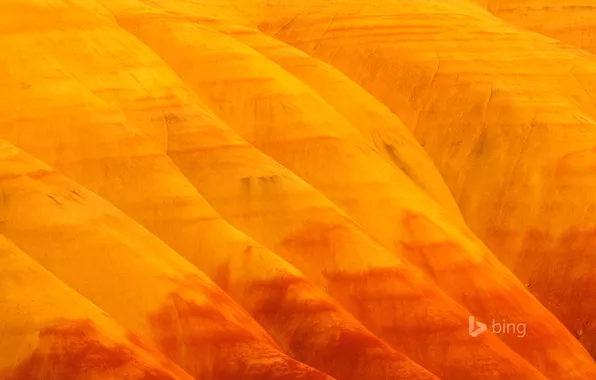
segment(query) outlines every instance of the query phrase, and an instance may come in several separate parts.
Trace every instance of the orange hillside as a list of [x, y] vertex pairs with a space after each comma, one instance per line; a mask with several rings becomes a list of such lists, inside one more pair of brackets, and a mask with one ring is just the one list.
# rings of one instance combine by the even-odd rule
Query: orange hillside
[[106, 311], [117, 321], [184, 368], [189, 374], [202, 379], [236, 378], [261, 379], [266, 375], [273, 379], [286, 379], [290, 376], [320, 380], [331, 378], [290, 358], [278, 351], [277, 346], [256, 322], [203, 274], [151, 234], [96, 195], [6, 143], [2, 142], [0, 161], [0, 185], [3, 191], [3, 202], [0, 210], [3, 220], [0, 231], [14, 242], [24, 251], [72, 288]]
[[596, 2], [592, 0], [528, 0], [471, 0], [505, 21], [523, 28], [537, 32], [596, 54]]
[[595, 380], [596, 376], [596, 61], [591, 4], [476, 0], [86, 0], [6, 0], [0, 3], [0, 306], [0, 380], [543, 380]]
[[319, 0], [305, 0], [290, 6], [263, 6], [260, 1], [246, 1], [246, 11], [264, 31], [338, 68], [384, 103], [402, 119], [429, 153], [451, 189], [469, 226], [545, 305], [552, 310], [594, 355], [596, 345], [596, 306], [593, 292], [596, 270], [594, 230], [596, 226], [596, 178], [591, 175], [594, 162], [596, 78], [596, 61], [556, 47], [551, 39], [505, 24], [479, 8], [454, 1], [432, 2], [420, 7], [411, 2], [379, 0], [373, 3], [345, 0], [333, 6]]
[[[319, 365], [331, 372], [343, 370], [347, 363], [359, 364], [346, 358], [326, 362], [316, 358], [308, 359], [311, 351], [290, 345], [291, 340], [304, 339], [281, 319], [263, 314], [263, 302], [279, 303], [279, 292], [262, 292], [276, 284], [295, 284], [291, 290], [305, 299], [318, 302], [329, 309], [326, 313], [314, 314], [312, 322], [304, 318], [303, 308], [292, 309], [290, 303], [287, 312], [304, 323], [319, 323], [333, 316], [333, 303], [301, 282], [297, 271], [220, 220], [171, 162], [157, 151], [151, 140], [134, 128], [133, 124], [119, 121], [118, 108], [109, 108], [98, 102], [101, 98], [111, 102], [119, 101], [126, 116], [144, 130], [153, 124], [151, 118], [146, 118], [132, 106], [151, 99], [146, 96], [153, 93], [156, 107], [145, 110], [147, 114], [163, 112], [157, 105], [164, 92], [176, 87], [174, 74], [167, 75], [167, 67], [151, 51], [113, 24], [106, 22], [103, 29], [116, 34], [114, 45], [104, 44], [106, 53], [96, 50], [84, 59], [72, 53], [79, 37], [90, 38], [89, 34], [69, 33], [70, 43], [64, 47], [52, 43], [51, 34], [38, 34], [36, 45], [22, 41], [14, 46], [22, 50], [42, 48], [44, 56], [68, 68], [79, 81], [75, 82], [65, 75], [60, 76], [65, 90], [69, 84], [72, 89], [44, 104], [53, 113], [64, 112], [59, 103], [76, 100], [84, 104], [77, 109], [88, 111], [77, 115], [76, 109], [67, 111], [68, 118], [79, 122], [58, 123], [58, 117], [47, 122], [47, 109], [29, 108], [28, 123], [20, 123], [18, 131], [28, 136], [53, 135], [60, 139], [15, 139], [15, 124], [3, 122], [0, 132], [20, 147], [54, 165], [119, 207], [184, 255], [227, 289], [229, 293], [253, 313], [265, 326], [294, 355], [305, 361], [318, 360]], [[367, 317], [364, 325], [378, 332], [386, 323], [405, 334], [387, 334], [394, 346], [430, 366], [429, 370], [456, 377], [466, 376], [494, 378], [494, 374], [484, 372], [482, 365], [439, 361], [441, 355], [452, 355], [457, 346], [466, 347], [468, 354], [485, 358], [513, 378], [533, 378], [538, 372], [489, 334], [475, 340], [467, 334], [467, 313], [461, 307], [441, 293], [417, 273], [381, 251], [362, 264], [358, 255], [332, 267], [337, 274], [328, 280], [331, 291], [350, 310], [362, 308], [364, 301], [354, 303], [349, 299], [355, 296], [376, 299], [361, 272], [380, 268], [390, 274], [388, 284], [394, 283], [397, 291], [392, 302], [378, 306], [383, 312]], [[100, 86], [110, 83], [110, 77], [100, 80], [83, 70], [115, 62], [102, 57], [117, 53], [113, 49], [125, 43], [128, 48], [119, 50], [131, 66], [137, 56], [155, 60], [151, 67], [158, 73], [153, 78], [164, 81], [162, 89], [157, 80], [146, 84], [142, 76], [137, 79], [129, 70], [99, 67], [93, 71], [108, 73], [119, 73], [120, 93], [108, 92]], [[337, 351], [325, 335], [351, 326], [361, 330], [361, 338], [371, 337], [347, 317], [337, 313], [345, 321], [333, 330], [335, 322], [321, 332], [314, 328], [306, 328], [307, 339], [321, 342], [321, 347], [329, 356], [355, 354], [361, 349], [357, 344], [347, 351]], [[427, 376], [420, 368], [395, 354], [394, 361], [380, 362], [378, 371], [386, 371], [383, 366], [401, 364], [404, 371]], [[197, 113], [190, 94], [188, 99], [183, 98], [171, 109], [181, 115]], [[20, 78], [43, 78], [52, 66], [44, 63], [32, 66]], [[96, 128], [90, 123], [89, 110], [98, 118], [112, 114], [114, 119]], [[12, 91], [24, 101], [31, 100], [32, 90], [16, 88]], [[435, 320], [424, 314], [430, 309], [444, 315], [443, 319]], [[65, 8], [62, 14], [84, 14], [85, 9]], [[94, 32], [97, 41], [106, 41], [98, 27]], [[360, 364], [363, 370], [376, 361], [372, 358]], [[405, 318], [417, 331], [397, 323]], [[60, 156], [53, 156], [47, 152], [58, 151], [56, 141], [60, 141]], [[350, 282], [365, 285], [364, 289], [351, 289]], [[344, 275], [355, 273], [354, 279], [345, 284]], [[181, 88], [167, 97], [172, 101], [179, 96]], [[18, 68], [17, 61], [9, 55], [6, 61]], [[358, 267], [350, 271], [354, 258]], [[398, 309], [392, 309], [406, 301], [407, 305]], [[325, 273], [318, 267], [318, 278]], [[288, 294], [284, 287], [280, 287], [281, 294]], [[423, 339], [426, 343], [422, 348], [418, 342]], [[249, 285], [254, 293], [246, 293]], [[85, 96], [85, 88], [92, 92]], [[157, 132], [146, 136], [160, 136]], [[99, 168], [86, 171], [82, 168]], [[79, 158], [67, 160], [69, 156]]]
[[[490, 253], [464, 230], [459, 231], [436, 205], [396, 167], [383, 160], [357, 130], [305, 85], [245, 45], [194, 21], [203, 19], [200, 13], [191, 23], [186, 17], [149, 16], [130, 18], [134, 12], [121, 11], [129, 16], [116, 18], [162, 56], [203, 99], [246, 139], [306, 180], [346, 211], [374, 237], [395, 254], [416, 264], [445, 291], [477, 315], [533, 323], [532, 337], [522, 341], [514, 337], [506, 342], [546, 373], [564, 376], [572, 368], [583, 368], [578, 372], [591, 376], [594, 372], [593, 362], [566, 331], [548, 313], [529, 296], [525, 287], [496, 262]], [[260, 112], [263, 92], [278, 105]], [[538, 340], [545, 349], [545, 354], [535, 350]], [[184, 46], [193, 46], [184, 54], [177, 54]], [[302, 240], [294, 245], [295, 249], [305, 249]], [[569, 364], [559, 359], [561, 354], [570, 358]], [[140, 8], [141, 15], [156, 12]], [[365, 322], [375, 333], [380, 334], [372, 324]], [[439, 261], [434, 257], [445, 250]], [[565, 345], [564, 353], [554, 354]], [[395, 340], [384, 333], [381, 337]], [[407, 354], [416, 355], [406, 349]]]
[[8, 380], [57, 379], [74, 379], [89, 380], [114, 376], [134, 380], [191, 380], [192, 378], [173, 363], [151, 350], [147, 351], [144, 344], [135, 336], [121, 328], [98, 308], [62, 283], [2, 236], [0, 240], [0, 267], [2, 271], [0, 278], [0, 309], [2, 316], [0, 327], [0, 378]]

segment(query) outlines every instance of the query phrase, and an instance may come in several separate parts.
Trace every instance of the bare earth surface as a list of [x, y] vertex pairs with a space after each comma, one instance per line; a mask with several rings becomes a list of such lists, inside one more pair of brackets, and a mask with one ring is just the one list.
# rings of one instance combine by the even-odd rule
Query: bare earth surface
[[3, 0], [0, 11], [0, 380], [440, 380], [596, 380], [596, 55], [596, 2], [455, 0]]

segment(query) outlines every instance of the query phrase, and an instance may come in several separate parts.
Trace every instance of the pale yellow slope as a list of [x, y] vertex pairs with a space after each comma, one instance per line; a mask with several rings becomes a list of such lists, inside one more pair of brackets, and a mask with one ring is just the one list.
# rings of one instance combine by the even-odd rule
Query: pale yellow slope
[[64, 284], [20, 250], [3, 236], [0, 236], [0, 380], [31, 380], [35, 379], [62, 380], [87, 380], [116, 377], [134, 380], [189, 380], [194, 379], [162, 355], [151, 350], [146, 350], [144, 345], [136, 336], [120, 327], [101, 310]]
[[[373, 4], [349, 0], [341, 1], [331, 6], [325, 1], [306, 0], [288, 5], [273, 4], [261, 8], [259, 24], [263, 30], [337, 67], [391, 108], [410, 128], [432, 157], [452, 190], [469, 225], [522, 280], [583, 342], [593, 354], [595, 349], [596, 307], [593, 294], [596, 262], [592, 252], [596, 225], [596, 180], [590, 169], [594, 166], [596, 77], [595, 61], [558, 48], [553, 40], [509, 26], [478, 8], [458, 6], [457, 2], [432, 2], [378, 1]], [[249, 14], [261, 2], [242, 2]], [[366, 75], [370, 71], [377, 72], [376, 76]]]
[[[352, 126], [306, 86], [251, 49], [214, 31], [183, 19], [168, 18], [150, 11], [138, 17], [122, 21], [126, 27], [159, 53], [193, 89], [242, 135], [308, 181], [344, 208], [375, 237], [398, 255], [412, 260], [436, 280], [442, 288], [478, 315], [515, 320], [532, 320], [540, 328], [533, 330], [529, 346], [513, 338], [506, 341], [528, 357], [546, 372], [573, 378], [589, 378], [594, 370], [590, 359], [571, 337], [527, 292], [485, 249], [469, 240], [442, 216], [442, 211], [398, 170], [383, 160]], [[329, 247], [333, 247], [333, 239], [317, 232], [311, 240], [291, 242], [297, 247], [306, 248], [314, 241], [328, 241]], [[557, 351], [570, 357], [569, 361], [551, 360]], [[531, 349], [539, 344], [548, 354]], [[357, 314], [361, 318], [370, 318], [369, 314]], [[561, 351], [562, 344], [570, 347]], [[442, 254], [440, 262], [435, 254]]]

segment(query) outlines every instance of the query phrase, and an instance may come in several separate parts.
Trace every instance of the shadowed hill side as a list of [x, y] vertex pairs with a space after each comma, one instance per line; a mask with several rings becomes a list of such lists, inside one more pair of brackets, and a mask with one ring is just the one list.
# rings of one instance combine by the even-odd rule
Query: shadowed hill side
[[[592, 255], [596, 223], [596, 179], [593, 175], [595, 130], [596, 62], [556, 47], [551, 39], [511, 27], [480, 9], [468, 6], [460, 12], [456, 2], [429, 2], [422, 5], [399, 1], [376, 1], [373, 5], [356, 1], [344, 0], [333, 6], [319, 0], [305, 0], [291, 5], [262, 7], [259, 24], [262, 30], [338, 68], [391, 108], [413, 132], [432, 157], [455, 196], [470, 227], [528, 287], [582, 342], [593, 355], [596, 348], [596, 307], [594, 294], [596, 275], [596, 256]], [[252, 13], [257, 1], [248, 3], [247, 12]]]
[[[146, 16], [128, 20], [124, 25], [161, 55], [202, 98], [243, 136], [267, 153], [304, 178], [345, 209], [373, 236], [383, 242], [400, 257], [405, 257], [419, 266], [445, 290], [477, 315], [490, 319], [525, 321], [534, 326], [527, 340], [504, 338], [509, 344], [546, 372], [568, 377], [589, 378], [595, 370], [589, 357], [565, 329], [528, 294], [526, 289], [498, 263], [484, 247], [476, 244], [450, 224], [439, 208], [400, 172], [383, 160], [362, 140], [362, 136], [332, 109], [300, 82], [245, 45], [205, 27], [174, 18]], [[385, 339], [389, 338], [365, 322], [377, 334]], [[568, 357], [569, 361], [553, 360], [552, 357]], [[544, 351], [538, 351], [534, 347], [542, 347]]]
[[87, 380], [116, 377], [134, 380], [190, 380], [195, 379], [160, 354], [153, 351], [149, 352], [139, 346], [140, 340], [124, 330], [106, 316], [104, 312], [62, 283], [5, 238], [0, 235], [0, 312], [2, 319], [0, 326], [0, 380], [31, 380], [35, 379], [58, 380]]
[[113, 318], [182, 366], [189, 374], [202, 379], [229, 379], [241, 377], [245, 379], [285, 379], [290, 378], [322, 380], [331, 378], [278, 352], [271, 339], [253, 319], [204, 275], [155, 237], [99, 197], [6, 143], [2, 143], [0, 159], [0, 186], [3, 192], [0, 214], [3, 220], [0, 231], [27, 253], [68, 285], [109, 313]]

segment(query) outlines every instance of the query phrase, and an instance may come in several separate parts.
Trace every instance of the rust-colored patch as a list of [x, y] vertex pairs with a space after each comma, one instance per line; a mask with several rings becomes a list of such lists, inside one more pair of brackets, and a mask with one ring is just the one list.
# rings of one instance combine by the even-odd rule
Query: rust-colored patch
[[524, 237], [523, 245], [517, 255], [518, 263], [514, 271], [525, 283], [531, 283], [529, 290], [556, 316], [573, 332], [581, 330], [582, 334], [578, 338], [592, 355], [596, 358], [596, 228], [585, 229], [573, 228], [556, 237], [536, 229], [527, 231]]
[[155, 348], [143, 342], [141, 338], [131, 332], [127, 332], [126, 337], [131, 344], [148, 353], [162, 366], [168, 370], [176, 376], [181, 380], [191, 380], [195, 378], [192, 377], [176, 364], [162, 353]]
[[320, 299], [316, 300], [311, 299], [307, 301], [301, 302], [295, 298], [291, 298], [292, 294], [296, 292], [296, 287], [309, 294], [319, 292], [302, 278], [292, 275], [287, 275], [282, 277], [278, 277], [268, 280], [251, 283], [249, 291], [252, 293], [258, 293], [261, 300], [260, 304], [253, 313], [260, 315], [270, 315], [278, 313], [282, 310], [289, 315], [304, 314], [309, 314], [323, 312], [337, 312], [339, 306], [329, 300]]
[[228, 320], [224, 314], [211, 304], [205, 304], [201, 305], [178, 294], [172, 294], [169, 298], [169, 302], [152, 315], [151, 320], [157, 335], [157, 340], [164, 353], [177, 361], [181, 361], [188, 346], [194, 346], [207, 348], [208, 345], [222, 345], [228, 342], [249, 342], [257, 340], [249, 331], [241, 328]]
[[596, 172], [596, 147], [586, 149], [569, 153], [560, 158], [557, 163], [555, 174], [557, 178], [566, 178], [574, 175], [578, 177], [585, 178], [585, 176], [594, 175]]
[[335, 245], [339, 242], [343, 241], [345, 237], [337, 235], [344, 235], [347, 231], [347, 226], [341, 224], [313, 222], [297, 230], [291, 235], [287, 237], [281, 242], [281, 246], [291, 251], [299, 251], [312, 256], [319, 254], [328, 254], [335, 251]]
[[[192, 300], [197, 297], [201, 298], [201, 295], [208, 299], [209, 310], [215, 311], [215, 319], [221, 318], [217, 315], [228, 315], [233, 314], [235, 320], [247, 330], [257, 337], [266, 341], [275, 346], [275, 342], [268, 335], [262, 327], [241, 307], [226, 293], [220, 289], [212, 282], [208, 282], [195, 275], [188, 275], [181, 279], [171, 278], [166, 279], [176, 285], [176, 289], [169, 295], [172, 300], [181, 297], [185, 299]], [[245, 253], [250, 254], [253, 247], [247, 247]], [[222, 274], [226, 275], [225, 270]], [[208, 313], [207, 309], [203, 310]]]
[[[438, 376], [455, 379], [483, 378], [485, 369], [481, 363], [495, 363], [495, 368], [501, 368], [507, 374], [517, 374], [510, 379], [533, 378], [518, 375], [529, 370], [519, 368], [520, 364], [504, 359], [508, 353], [497, 348], [493, 349], [486, 341], [487, 335], [471, 339], [467, 330], [467, 321], [468, 315], [463, 308], [446, 298], [422, 281], [408, 276], [407, 272], [394, 267], [372, 269], [362, 273], [346, 273], [340, 272], [327, 275], [331, 295], [345, 306], [373, 333]], [[471, 353], [477, 354], [480, 363], [472, 361]]]
[[[457, 293], [476, 281], [483, 271], [482, 264], [477, 263], [473, 255], [485, 254], [479, 246], [477, 252], [470, 252], [456, 236], [451, 236], [425, 215], [408, 211], [403, 218], [404, 239], [394, 241], [395, 250], [405, 259], [423, 272], [432, 281], [450, 294]], [[472, 241], [478, 240], [469, 233], [467, 233]], [[462, 238], [467, 234], [462, 234]]]
[[[165, 355], [179, 364], [189, 373], [198, 379], [231, 380], [241, 379], [252, 380], [327, 379], [326, 375], [288, 357], [277, 350], [274, 341], [265, 333], [259, 334], [249, 327], [257, 324], [247, 313], [245, 321], [231, 318], [227, 312], [236, 311], [240, 316], [244, 315], [243, 310], [233, 304], [223, 292], [209, 286], [199, 278], [190, 276], [182, 281], [177, 281], [180, 285], [178, 289], [170, 294], [167, 301], [151, 315], [150, 320], [158, 347]], [[200, 304], [193, 297], [198, 291], [208, 297], [208, 302]]]
[[432, 375], [370, 333], [332, 299], [302, 278], [288, 275], [250, 285], [247, 291], [251, 299], [256, 299], [256, 305], [253, 309], [253, 314], [258, 321], [267, 326], [279, 343], [292, 356], [339, 379], [345, 380], [410, 379], [434, 379]]
[[[361, 321], [379, 321], [386, 317], [394, 318], [394, 312], [406, 312], [413, 313], [417, 310], [421, 312], [420, 307], [429, 301], [428, 287], [423, 282], [414, 282], [405, 271], [397, 267], [388, 267], [386, 268], [375, 268], [361, 273], [337, 272], [326, 275], [330, 294], [336, 299], [340, 300]], [[395, 303], [399, 304], [401, 309], [394, 309], [391, 305]], [[392, 310], [389, 316], [381, 310]]]
[[[453, 265], [449, 266], [450, 262], [457, 257], [449, 256], [455, 252], [459, 253], [459, 246], [453, 242], [445, 241], [443, 242], [426, 243], [422, 242], [409, 243], [401, 242], [401, 247], [400, 252], [404, 253], [404, 258], [421, 270], [431, 279], [437, 284], [440, 282], [437, 272], [446, 267], [453, 269]], [[465, 281], [466, 278], [461, 279]]]
[[489, 373], [500, 373], [503, 379], [536, 379], [536, 370], [518, 357], [493, 335], [488, 333], [472, 338], [468, 333], [467, 321], [469, 314], [457, 304], [424, 283], [411, 278], [397, 268], [378, 268], [362, 273], [337, 273], [329, 276], [329, 287], [333, 296], [345, 305], [375, 334], [441, 378], [459, 379], [494, 378]]
[[231, 274], [229, 264], [223, 264], [217, 268], [215, 272], [211, 277], [216, 284], [224, 291], [226, 292], [229, 290]]
[[42, 169], [24, 173], [0, 173], [0, 181], [11, 180], [19, 178], [26, 177], [33, 179], [39, 179], [54, 175], [57, 173], [55, 170], [47, 169]]
[[409, 242], [418, 242], [437, 243], [449, 241], [449, 237], [440, 226], [439, 226], [425, 214], [411, 211], [407, 211], [402, 219], [403, 230], [407, 233], [406, 237]]
[[145, 362], [132, 348], [124, 344], [115, 343], [101, 335], [92, 322], [84, 320], [76, 321], [62, 321], [41, 331], [37, 347], [31, 355], [8, 373], [4, 375], [0, 374], [0, 378], [8, 380], [78, 380], [102, 378], [116, 378], [136, 380], [187, 380], [189, 376], [183, 377], [178, 377], [171, 374], [164, 368]]

